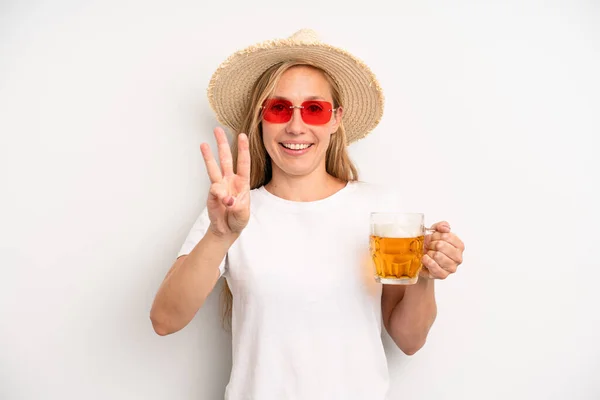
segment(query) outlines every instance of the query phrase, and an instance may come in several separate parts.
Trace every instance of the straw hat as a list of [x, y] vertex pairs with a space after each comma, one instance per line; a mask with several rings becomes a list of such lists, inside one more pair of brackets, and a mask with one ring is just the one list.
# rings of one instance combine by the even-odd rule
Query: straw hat
[[383, 115], [384, 101], [382, 90], [375, 76], [366, 64], [345, 50], [321, 42], [315, 32], [309, 29], [302, 29], [286, 39], [271, 40], [256, 44], [234, 53], [221, 64], [214, 73], [209, 83], [208, 94], [209, 103], [220, 123], [238, 132], [241, 127], [244, 109], [250, 99], [252, 87], [261, 74], [270, 67], [283, 61], [294, 60], [306, 61], [326, 71], [337, 83], [340, 87], [344, 112], [343, 118], [348, 144], [352, 143], [364, 137], [376, 127]]

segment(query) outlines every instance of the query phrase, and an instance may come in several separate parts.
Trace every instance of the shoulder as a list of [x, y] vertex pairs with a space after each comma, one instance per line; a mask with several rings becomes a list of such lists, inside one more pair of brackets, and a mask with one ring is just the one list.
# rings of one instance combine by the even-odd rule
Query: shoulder
[[389, 196], [393, 191], [390, 187], [382, 184], [365, 181], [354, 181], [349, 183], [357, 194], [365, 196], [377, 196], [375, 197], [384, 196]]
[[366, 181], [359, 180], [357, 181], [352, 181], [348, 183], [351, 185], [357, 193], [362, 194], [374, 194], [383, 189], [382, 185]]
[[374, 211], [389, 211], [397, 208], [401, 200], [398, 190], [388, 185], [364, 181], [356, 181], [351, 183], [352, 185], [354, 196], [353, 196], [356, 201], [366, 201]]

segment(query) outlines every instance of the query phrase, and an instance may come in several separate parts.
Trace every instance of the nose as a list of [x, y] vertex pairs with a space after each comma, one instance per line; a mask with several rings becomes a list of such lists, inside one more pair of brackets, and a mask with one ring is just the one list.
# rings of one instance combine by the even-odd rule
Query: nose
[[295, 107], [292, 111], [292, 116], [286, 127], [286, 131], [291, 134], [298, 135], [305, 133], [306, 125], [302, 119], [301, 112], [301, 108]]

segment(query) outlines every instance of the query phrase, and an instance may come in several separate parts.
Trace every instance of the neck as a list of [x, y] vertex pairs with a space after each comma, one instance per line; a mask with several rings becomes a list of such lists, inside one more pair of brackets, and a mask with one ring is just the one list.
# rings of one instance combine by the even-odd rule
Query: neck
[[271, 193], [276, 196], [290, 201], [307, 202], [320, 200], [328, 197], [345, 187], [346, 183], [330, 175], [325, 170], [314, 170], [311, 174], [303, 176], [293, 176], [287, 175], [281, 171], [274, 168], [271, 181], [264, 186]]

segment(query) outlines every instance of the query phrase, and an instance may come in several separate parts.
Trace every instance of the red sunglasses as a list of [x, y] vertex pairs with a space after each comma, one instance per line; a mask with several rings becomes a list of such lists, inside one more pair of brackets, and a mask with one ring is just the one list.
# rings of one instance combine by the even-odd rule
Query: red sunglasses
[[302, 120], [307, 124], [314, 125], [323, 125], [330, 121], [331, 115], [336, 109], [332, 108], [332, 104], [326, 101], [314, 100], [305, 101], [299, 106], [294, 106], [291, 101], [283, 99], [266, 99], [262, 107], [264, 120], [273, 123], [286, 123], [291, 120], [292, 115], [295, 108], [300, 108]]

